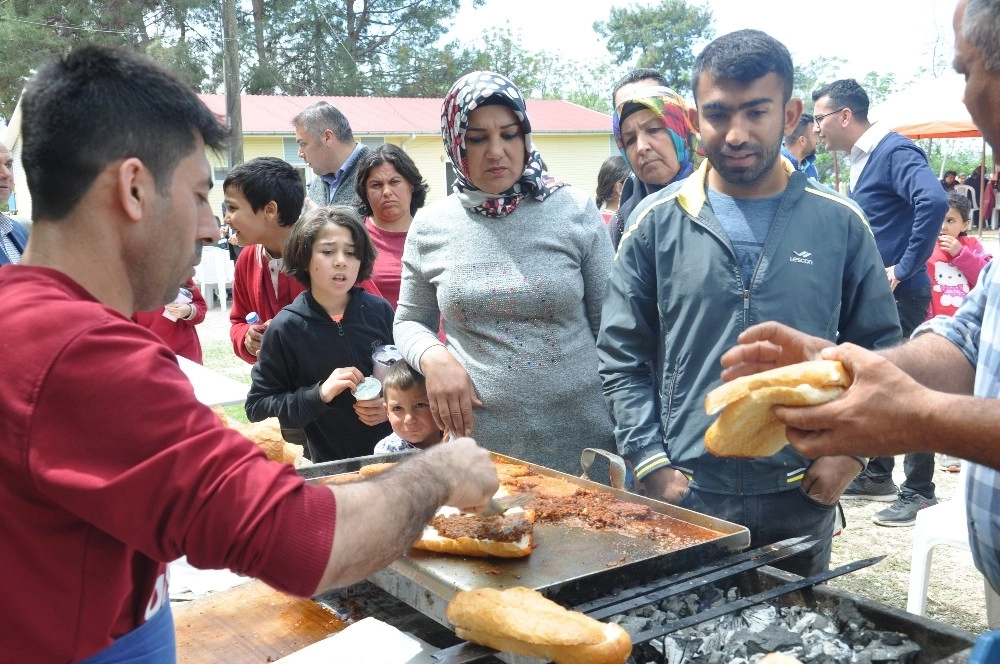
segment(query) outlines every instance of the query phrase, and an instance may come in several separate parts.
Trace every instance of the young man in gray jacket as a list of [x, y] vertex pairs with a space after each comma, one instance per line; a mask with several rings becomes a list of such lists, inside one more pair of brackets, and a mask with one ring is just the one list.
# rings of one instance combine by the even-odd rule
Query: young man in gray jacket
[[802, 100], [791, 98], [793, 65], [786, 47], [761, 31], [743, 30], [715, 39], [696, 60], [693, 75], [695, 106], [690, 112], [692, 123], [700, 131], [707, 160], [692, 176], [645, 199], [628, 224], [615, 259], [604, 304], [598, 351], [605, 396], [614, 417], [619, 451], [633, 466], [644, 491], [650, 496], [748, 526], [755, 547], [796, 535], [813, 535], [820, 543], [778, 566], [798, 574], [809, 575], [828, 568], [836, 501], [861, 468], [866, 460], [848, 456], [807, 459], [788, 446], [773, 457], [757, 459], [716, 458], [706, 452], [703, 436], [711, 421], [703, 406], [705, 394], [721, 383], [719, 358], [744, 329], [759, 321], [775, 319], [820, 337], [876, 348], [898, 343], [901, 335], [893, 298], [867, 220], [856, 206], [786, 166], [779, 157], [783, 136], [793, 130], [802, 114]]

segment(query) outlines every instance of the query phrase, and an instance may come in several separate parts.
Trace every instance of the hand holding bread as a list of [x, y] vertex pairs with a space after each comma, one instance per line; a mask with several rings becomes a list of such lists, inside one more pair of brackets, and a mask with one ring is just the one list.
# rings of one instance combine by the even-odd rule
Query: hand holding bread
[[522, 586], [501, 590], [483, 588], [459, 592], [446, 608], [446, 617], [455, 627], [456, 635], [466, 640], [506, 652], [531, 656], [553, 661], [557, 664], [624, 664], [631, 653], [632, 645], [630, 637], [620, 625], [600, 622], [581, 613], [567, 610], [533, 590]]
[[839, 361], [815, 360], [780, 367], [756, 374], [741, 377], [724, 384], [711, 391], [706, 398], [705, 405], [707, 414], [721, 413], [718, 418], [708, 429], [705, 436], [706, 450], [717, 456], [744, 457], [772, 456], [788, 444], [785, 426], [774, 417], [771, 409], [775, 406], [807, 406], [823, 404], [840, 396], [851, 385], [851, 378]]

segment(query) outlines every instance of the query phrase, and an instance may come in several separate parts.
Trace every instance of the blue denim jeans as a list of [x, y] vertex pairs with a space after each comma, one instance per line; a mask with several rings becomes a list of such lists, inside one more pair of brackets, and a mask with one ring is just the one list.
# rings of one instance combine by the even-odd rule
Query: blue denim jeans
[[809, 576], [823, 572], [829, 568], [836, 507], [817, 502], [799, 488], [772, 494], [750, 495], [717, 494], [691, 488], [680, 502], [681, 507], [713, 516], [734, 523], [746, 526], [750, 532], [752, 548], [760, 547], [792, 537], [808, 535], [818, 540], [817, 544], [804, 552], [777, 562], [772, 566], [802, 576]]
[[[906, 454], [904, 460], [905, 480], [900, 488], [901, 495], [918, 494], [926, 498], [934, 498], [935, 486], [932, 480], [934, 471], [934, 454], [929, 452]], [[931, 298], [929, 286], [925, 288], [896, 294], [895, 298], [904, 340], [908, 339], [916, 327], [926, 319]], [[873, 457], [863, 473], [875, 481], [882, 482], [891, 479], [895, 461], [893, 457]]]

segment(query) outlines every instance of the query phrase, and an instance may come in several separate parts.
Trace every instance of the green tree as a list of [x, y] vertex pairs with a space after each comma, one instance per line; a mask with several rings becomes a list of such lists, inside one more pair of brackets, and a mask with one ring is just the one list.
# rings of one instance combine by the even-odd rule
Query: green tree
[[607, 48], [618, 65], [631, 64], [637, 67], [650, 67], [664, 74], [671, 86], [683, 93], [691, 88], [691, 70], [695, 59], [694, 48], [712, 39], [714, 35], [712, 11], [706, 7], [690, 4], [683, 0], [663, 0], [660, 4], [652, 7], [632, 6], [625, 8], [611, 8], [609, 21], [596, 21], [593, 27], [598, 34], [607, 39]]
[[837, 78], [837, 71], [846, 64], [845, 58], [823, 56], [809, 61], [803, 65], [795, 65], [793, 85], [793, 96], [802, 98], [806, 113], [811, 113], [814, 104], [811, 96], [813, 91]]
[[[441, 58], [465, 62], [457, 48], [435, 46], [447, 29], [448, 20], [460, 8], [461, 0], [367, 0], [360, 3], [353, 0], [276, 0], [267, 2], [244, 16], [246, 35], [243, 45], [248, 71], [243, 77], [254, 87], [247, 91], [310, 95], [347, 95], [396, 94], [402, 89], [420, 89], [424, 66]], [[474, 0], [474, 5], [481, 5], [484, 0]], [[426, 87], [437, 88], [437, 83]]]
[[37, 2], [30, 0], [10, 0], [0, 4], [0, 62], [4, 62], [0, 75], [0, 113], [9, 119], [25, 82], [33, 69], [53, 54], [81, 44], [104, 44], [120, 46], [147, 53], [179, 71], [186, 80], [198, 87], [205, 79], [204, 63], [209, 46], [194, 29], [191, 12], [215, 0], [112, 0], [101, 2], [82, 0], [65, 0], [61, 3]]

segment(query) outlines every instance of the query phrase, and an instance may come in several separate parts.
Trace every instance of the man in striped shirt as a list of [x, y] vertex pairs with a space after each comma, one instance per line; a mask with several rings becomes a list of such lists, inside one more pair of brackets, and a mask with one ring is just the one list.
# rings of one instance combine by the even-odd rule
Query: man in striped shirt
[[[722, 356], [725, 380], [805, 359], [840, 359], [854, 378], [853, 385], [841, 398], [822, 406], [802, 408], [775, 408], [775, 415], [788, 425], [788, 439], [805, 456], [845, 455], [895, 455], [930, 450], [970, 460], [967, 496], [970, 539], [974, 560], [994, 589], [1000, 589], [1000, 521], [990, 516], [1000, 513], [1000, 377], [1000, 270], [992, 263], [985, 268], [977, 285], [952, 318], [938, 317], [917, 327], [908, 343], [875, 353], [847, 344], [834, 348], [827, 342], [771, 321], [751, 328], [741, 336], [740, 344]], [[994, 0], [959, 0], [954, 22], [956, 40], [954, 68], [966, 78], [964, 102], [985, 139], [996, 148], [1000, 143], [1000, 43], [993, 37], [1000, 32], [1000, 5]]]

